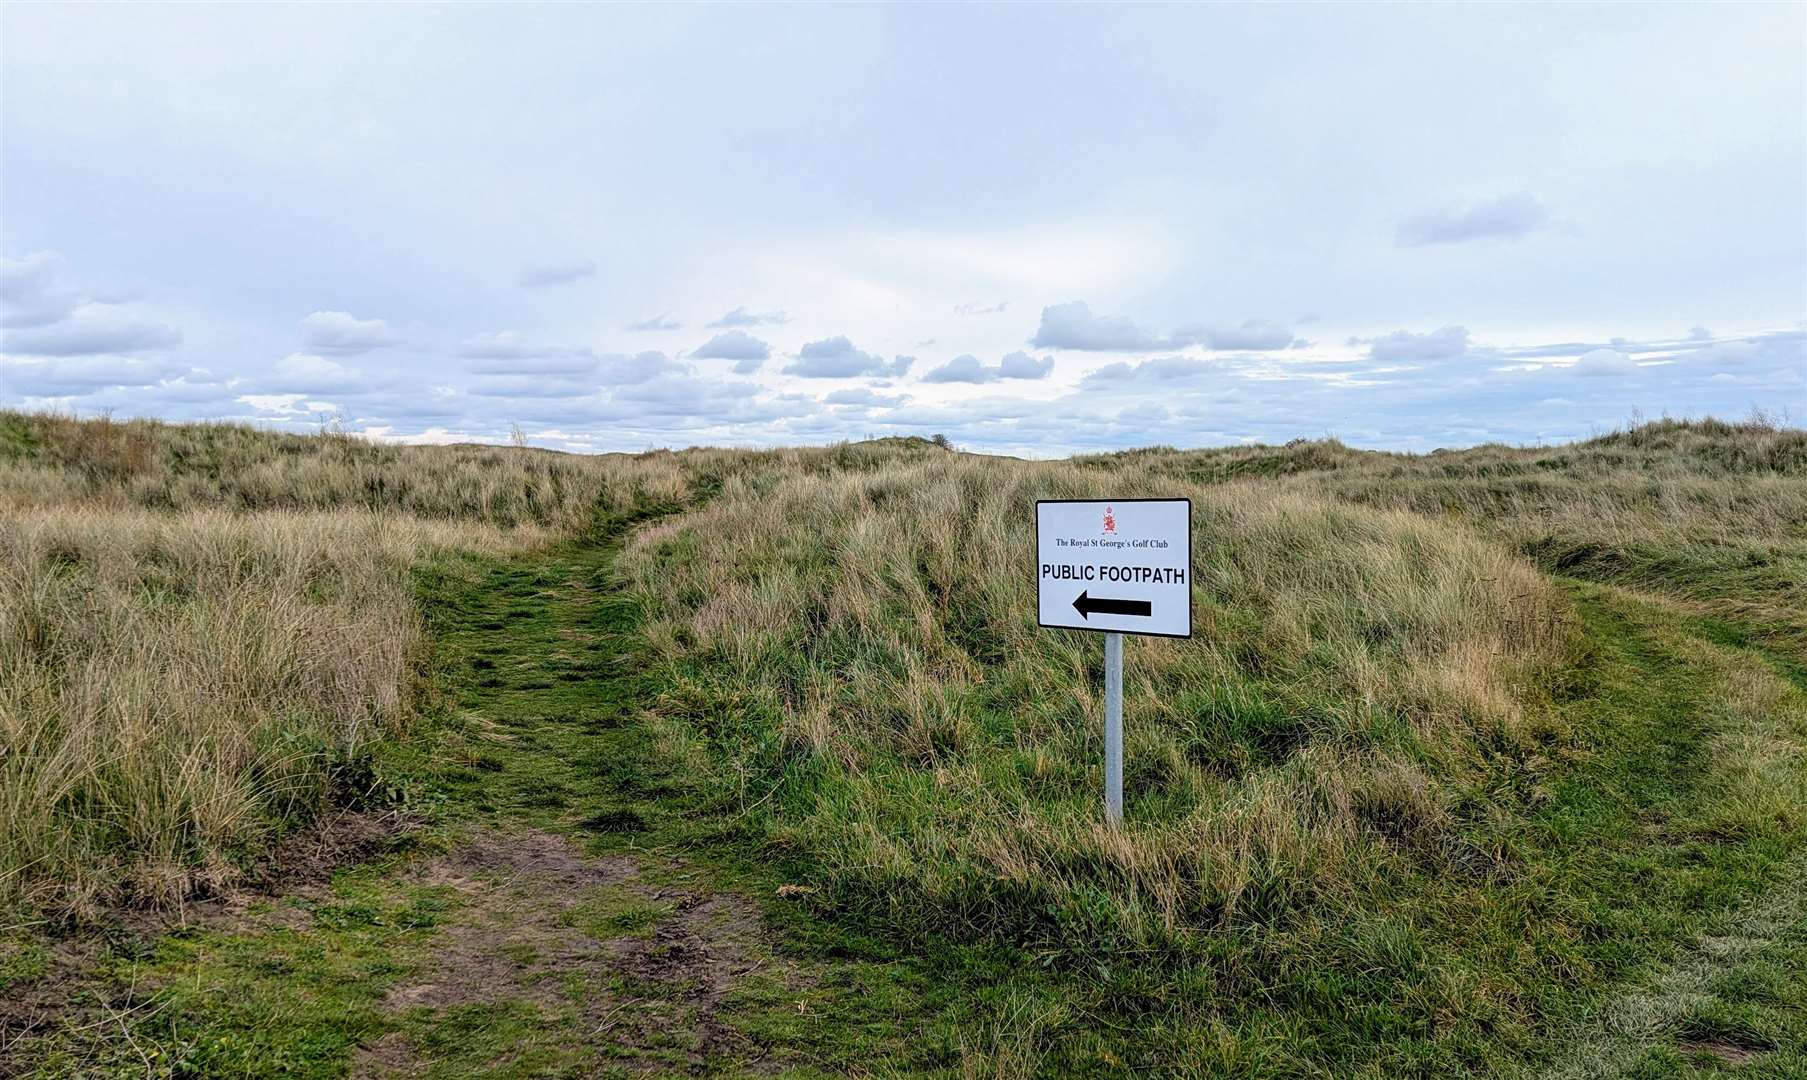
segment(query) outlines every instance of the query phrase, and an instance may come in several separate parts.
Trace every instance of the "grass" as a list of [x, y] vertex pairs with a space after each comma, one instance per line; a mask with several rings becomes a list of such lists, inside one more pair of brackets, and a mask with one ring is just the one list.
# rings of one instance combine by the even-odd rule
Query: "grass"
[[0, 412], [0, 718], [0, 901], [68, 918], [92, 918], [107, 904], [140, 901], [167, 905], [229, 886], [277, 833], [330, 804], [373, 794], [372, 756], [406, 729], [414, 710], [420, 628], [408, 574], [435, 551], [521, 551], [585, 528], [598, 510], [682, 493], [684, 481], [669, 456], [583, 459], [475, 448], [389, 448], [342, 436], [282, 436], [231, 425], [176, 426]]
[[1094, 636], [1039, 630], [1033, 616], [1031, 515], [1035, 500], [1097, 491], [1082, 470], [970, 460], [839, 476], [784, 476], [767, 485], [732, 481], [706, 509], [639, 534], [624, 565], [653, 617], [647, 635], [673, 663], [660, 713], [699, 741], [697, 767], [719, 769], [717, 786], [771, 819], [778, 841], [806, 847], [838, 902], [884, 906], [885, 916], [1041, 939], [1052, 948], [1162, 948], [1346, 890], [1374, 861], [1369, 836], [1413, 850], [1443, 844], [1464, 787], [1481, 782], [1493, 757], [1529, 759], [1561, 736], [1532, 705], [1562, 659], [1566, 628], [1553, 593], [1522, 561], [1412, 515], [1203, 487], [1177, 490], [1193, 498], [1199, 579], [1195, 644], [1135, 638], [1127, 651], [1125, 707], [1130, 720], [1128, 830], [1108, 829], [1096, 815], [1100, 660]]
[[[1321, 442], [1215, 451], [1152, 450], [1039, 464], [952, 454], [915, 440], [778, 452], [701, 451], [593, 461], [509, 450], [378, 447], [226, 429], [97, 424], [0, 414], [3, 671], [31, 673], [3, 731], [68, 741], [78, 783], [7, 784], [12, 893], [24, 918], [211, 902], [313, 815], [336, 805], [399, 802], [420, 827], [328, 884], [280, 890], [242, 919], [201, 918], [177, 933], [53, 936], [16, 928], [0, 952], [0, 978], [21, 1000], [63, 987], [78, 1007], [28, 1044], [42, 1075], [334, 1075], [382, 1050], [422, 1075], [588, 1075], [615, 1069], [816, 1074], [1329, 1076], [1790, 1074], [1807, 1059], [1801, 876], [1807, 831], [1807, 435], [1765, 423], [1656, 423], [1571, 446], [1384, 456]], [[1032, 625], [1027, 521], [1034, 498], [1187, 494], [1195, 504], [1196, 638], [1128, 649], [1128, 826], [1110, 831], [1097, 819], [1098, 642]], [[415, 997], [450, 971], [488, 972], [493, 992], [463, 1001]], [[151, 708], [122, 710], [92, 688], [137, 679]], [[514, 859], [534, 847], [580, 853], [554, 876]], [[230, 676], [229, 708], [193, 691]]]

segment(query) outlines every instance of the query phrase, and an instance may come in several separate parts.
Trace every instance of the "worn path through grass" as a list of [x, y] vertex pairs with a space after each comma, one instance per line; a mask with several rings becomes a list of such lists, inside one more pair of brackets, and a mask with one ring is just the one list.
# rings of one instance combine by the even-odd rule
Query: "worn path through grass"
[[[411, 742], [385, 750], [358, 788], [376, 787], [364, 808], [335, 816], [288, 847], [271, 887], [187, 911], [185, 927], [125, 923], [103, 936], [32, 940], [0, 955], [0, 1076], [397, 1077], [680, 1075], [1185, 1075], [1259, 1077], [1807, 1075], [1806, 932], [1797, 805], [1738, 802], [1780, 790], [1750, 768], [1793, 769], [1802, 732], [1798, 707], [1728, 710], [1744, 696], [1807, 689], [1800, 663], [1757, 630], [1618, 586], [1565, 578], [1595, 651], [1565, 709], [1586, 747], [1527, 794], [1494, 791], [1466, 842], [1513, 853], [1509, 880], [1459, 880], [1434, 863], [1373, 913], [1401, 949], [1356, 954], [1312, 918], [1201, 935], [1201, 955], [1153, 962], [1102, 955], [1091, 968], [1043, 966], [1025, 950], [944, 940], [899, 942], [853, 911], [824, 917], [809, 894], [777, 895], [802, 876], [756, 813], [737, 813], [733, 795], [703, 791], [643, 714], [666, 689], [640, 662], [640, 614], [615, 583], [613, 561], [634, 518], [605, 520], [588, 539], [507, 560], [463, 556], [423, 567], [417, 581], [433, 644], [427, 715]], [[1447, 976], [1509, 1003], [1496, 1010], [1478, 992], [1440, 1014], [1412, 995]]]
[[49, 974], [69, 999], [0, 1040], [0, 1075], [359, 1076], [840, 1075], [894, 1067], [915, 1072], [958, 1060], [957, 1039], [939, 1016], [937, 983], [910, 961], [820, 922], [797, 900], [779, 897], [785, 871], [717, 815], [697, 814], [695, 794], [669, 770], [639, 712], [656, 692], [634, 663], [636, 613], [612, 582], [611, 563], [631, 519], [605, 521], [592, 539], [508, 562], [463, 559], [423, 569], [419, 580], [435, 648], [431, 673], [438, 716], [422, 741], [376, 771], [425, 809], [426, 826], [391, 835], [372, 826], [376, 812], [327, 827], [373, 834], [350, 855], [371, 856], [329, 878], [286, 883], [280, 894], [207, 907], [174, 932], [122, 932], [85, 954], [28, 956], [1, 977], [54, 994]]
[[1598, 924], [1607, 930], [1597, 954], [1616, 979], [1549, 1030], [1549, 1049], [1508, 1074], [1564, 1080], [1723, 1075], [1778, 1077], [1807, 1075], [1807, 908], [1807, 854], [1799, 847], [1799, 798], [1742, 806], [1761, 779], [1763, 792], [1795, 792], [1776, 778], [1798, 767], [1807, 722], [1791, 707], [1752, 708], [1747, 695], [1766, 685], [1776, 694], [1807, 689], [1807, 674], [1796, 660], [1763, 644], [1763, 635], [1656, 593], [1567, 579], [1599, 651], [1600, 684], [1577, 704], [1598, 747], [1585, 773], [1584, 797], [1558, 797], [1544, 822], [1586, 867]]

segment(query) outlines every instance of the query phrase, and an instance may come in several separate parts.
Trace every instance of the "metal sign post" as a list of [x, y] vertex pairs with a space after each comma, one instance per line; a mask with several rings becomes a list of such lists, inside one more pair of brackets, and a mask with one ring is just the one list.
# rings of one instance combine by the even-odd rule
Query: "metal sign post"
[[1105, 806], [1107, 821], [1118, 825], [1123, 817], [1123, 633], [1190, 638], [1191, 630], [1190, 500], [1121, 499], [1117, 500], [1045, 500], [1037, 502], [1038, 625], [1105, 632]]
[[1122, 719], [1123, 634], [1109, 631], [1105, 637], [1105, 796], [1107, 820], [1114, 825], [1121, 823], [1123, 808], [1123, 742]]

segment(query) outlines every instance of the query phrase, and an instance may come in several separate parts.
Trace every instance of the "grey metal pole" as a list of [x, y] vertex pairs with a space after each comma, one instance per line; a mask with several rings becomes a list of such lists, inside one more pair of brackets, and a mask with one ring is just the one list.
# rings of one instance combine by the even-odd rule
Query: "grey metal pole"
[[1114, 824], [1121, 823], [1123, 810], [1123, 739], [1122, 724], [1123, 636], [1116, 632], [1108, 632], [1105, 639], [1106, 664], [1105, 677], [1105, 799], [1107, 820]]

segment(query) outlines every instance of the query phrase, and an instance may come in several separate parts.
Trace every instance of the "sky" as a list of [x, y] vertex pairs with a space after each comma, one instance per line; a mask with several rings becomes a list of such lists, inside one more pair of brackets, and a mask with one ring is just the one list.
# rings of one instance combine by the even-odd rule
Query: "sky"
[[574, 451], [817, 444], [867, 436], [944, 434], [962, 448], [1040, 457], [1153, 444], [1189, 447], [1333, 436], [1357, 446], [1406, 450], [1569, 441], [1662, 415], [1807, 419], [1807, 5], [811, 6], [11, 5], [0, 19], [0, 407], [354, 430], [385, 441], [508, 441]]

